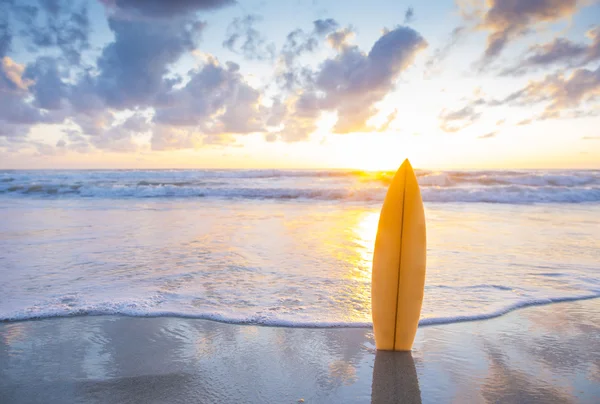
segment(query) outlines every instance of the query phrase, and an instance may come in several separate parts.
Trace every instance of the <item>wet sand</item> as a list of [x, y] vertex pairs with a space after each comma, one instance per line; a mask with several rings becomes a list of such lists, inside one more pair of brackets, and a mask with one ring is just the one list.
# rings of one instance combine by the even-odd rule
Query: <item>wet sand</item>
[[412, 353], [375, 352], [371, 329], [318, 329], [284, 328], [224, 324], [211, 321], [176, 318], [137, 318], [116, 316], [60, 318], [0, 324], [0, 403], [296, 403], [303, 399], [305, 403], [379, 403], [398, 402], [419, 403], [456, 402], [551, 403], [596, 403], [600, 394], [600, 299], [525, 308], [491, 320], [423, 327], [419, 329]]

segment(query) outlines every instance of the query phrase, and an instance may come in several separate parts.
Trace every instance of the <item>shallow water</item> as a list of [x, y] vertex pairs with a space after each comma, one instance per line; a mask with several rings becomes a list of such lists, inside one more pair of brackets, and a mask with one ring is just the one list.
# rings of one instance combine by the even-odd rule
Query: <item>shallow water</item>
[[130, 318], [115, 316], [62, 318], [0, 324], [0, 397], [11, 403], [178, 403], [201, 402], [236, 403], [278, 402], [289, 403], [399, 403], [597, 403], [600, 390], [600, 299], [524, 309], [493, 320], [418, 328], [412, 352], [375, 351], [372, 330], [355, 328], [315, 329], [222, 324], [212, 321], [164, 317], [154, 318]]
[[[371, 260], [380, 207], [391, 173], [371, 174], [348, 172], [208, 171], [98, 171], [38, 172], [8, 171], [0, 173], [3, 188], [20, 187], [0, 194], [0, 321], [83, 314], [174, 315], [234, 322], [294, 326], [371, 326], [370, 299]], [[438, 323], [494, 316], [525, 305], [600, 296], [600, 200], [582, 203], [557, 202], [583, 187], [587, 196], [598, 191], [598, 174], [594, 171], [559, 173], [435, 173], [419, 172], [425, 201], [428, 239], [428, 260], [425, 296], [421, 323]], [[502, 202], [516, 193], [497, 186], [498, 181], [527, 182], [519, 186], [524, 199], [517, 203], [445, 202], [452, 194], [493, 195]], [[45, 191], [78, 186], [72, 193]], [[550, 193], [556, 195], [554, 202], [543, 202]], [[436, 202], [426, 195], [443, 195]], [[532, 194], [542, 200], [529, 203]], [[193, 196], [190, 192], [204, 193], [204, 197]], [[284, 194], [305, 196], [283, 198]]]

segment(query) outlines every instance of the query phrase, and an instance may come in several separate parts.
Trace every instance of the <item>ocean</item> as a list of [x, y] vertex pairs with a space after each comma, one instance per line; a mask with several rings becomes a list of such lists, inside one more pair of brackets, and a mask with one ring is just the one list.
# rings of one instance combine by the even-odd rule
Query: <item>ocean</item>
[[[371, 262], [380, 208], [393, 173], [338, 170], [95, 170], [5, 171], [0, 171], [0, 322], [61, 316], [117, 314], [132, 316], [177, 316], [230, 322], [298, 327], [370, 327]], [[600, 171], [438, 171], [416, 170], [425, 206], [428, 241], [427, 274], [421, 324], [433, 324], [495, 317], [523, 306], [600, 297]]]

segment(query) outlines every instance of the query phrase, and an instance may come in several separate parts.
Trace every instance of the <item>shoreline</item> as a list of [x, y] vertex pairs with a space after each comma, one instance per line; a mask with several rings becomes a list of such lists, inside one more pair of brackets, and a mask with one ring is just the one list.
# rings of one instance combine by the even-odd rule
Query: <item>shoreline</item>
[[225, 324], [213, 321], [170, 317], [87, 316], [56, 318], [0, 323], [0, 398], [6, 403], [55, 402], [259, 402], [369, 402], [483, 402], [487, 401], [518, 402], [591, 402], [600, 395], [600, 298], [524, 308], [494, 319], [420, 327], [411, 353], [389, 353], [375, 350], [371, 328], [299, 328]]
[[[86, 312], [81, 313], [62, 315], [54, 315], [16, 319], [0, 319], [0, 325], [5, 324], [34, 321], [54, 320], [83, 317], [117, 317], [140, 318], [158, 318], [209, 321], [236, 326], [251, 326], [277, 328], [306, 329], [354, 329], [372, 330], [372, 323], [328, 323], [324, 324], [318, 323], [294, 323], [283, 321], [266, 322], [262, 323], [220, 319], [208, 316], [177, 314], [167, 312], [161, 313], [136, 314], [120, 313], [105, 313]], [[490, 314], [420, 319], [418, 328], [474, 322], [492, 320], [524, 309], [547, 306], [557, 304], [600, 299], [600, 294], [578, 297], [562, 297], [554, 299], [539, 299], [528, 302], [518, 303]]]

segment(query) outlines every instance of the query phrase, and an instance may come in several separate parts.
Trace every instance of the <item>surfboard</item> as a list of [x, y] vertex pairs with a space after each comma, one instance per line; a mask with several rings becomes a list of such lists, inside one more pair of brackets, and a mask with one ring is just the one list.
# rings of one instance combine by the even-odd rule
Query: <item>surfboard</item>
[[408, 351], [412, 348], [419, 321], [424, 291], [426, 267], [426, 230], [424, 210], [420, 191], [416, 176], [410, 162], [406, 159], [395, 174], [386, 194], [380, 214], [373, 256], [371, 297], [372, 301], [372, 317], [376, 349], [381, 350]]

